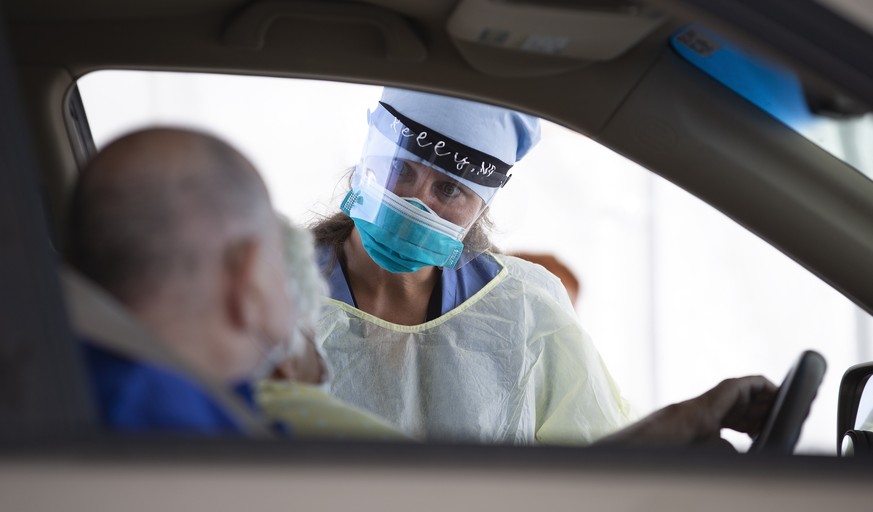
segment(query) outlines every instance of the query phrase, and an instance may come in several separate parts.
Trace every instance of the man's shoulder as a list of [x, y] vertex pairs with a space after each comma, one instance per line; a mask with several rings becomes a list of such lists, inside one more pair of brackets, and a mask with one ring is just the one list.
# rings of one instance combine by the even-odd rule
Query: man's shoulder
[[102, 381], [111, 382], [117, 385], [116, 389], [122, 390], [126, 388], [137, 387], [147, 384], [153, 392], [158, 392], [165, 388], [172, 388], [184, 390], [196, 390], [197, 386], [189, 379], [172, 371], [153, 364], [132, 359], [84, 339], [82, 344], [89, 373]]
[[241, 434], [240, 427], [214, 400], [191, 379], [165, 368], [144, 362], [133, 360], [86, 341], [82, 342], [89, 378], [104, 425], [111, 430], [135, 432], [164, 432], [210, 434]]

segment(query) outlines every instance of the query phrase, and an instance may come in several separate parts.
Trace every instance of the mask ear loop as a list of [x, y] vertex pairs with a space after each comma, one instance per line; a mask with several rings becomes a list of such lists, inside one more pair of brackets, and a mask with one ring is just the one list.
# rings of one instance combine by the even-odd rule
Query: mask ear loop
[[[259, 381], [268, 379], [272, 377], [276, 370], [278, 363], [290, 357], [291, 344], [287, 342], [289, 337], [294, 330], [289, 328], [287, 336], [273, 337], [265, 330], [264, 326], [259, 326], [255, 333], [253, 341], [260, 352], [261, 358], [257, 365], [250, 371], [250, 376], [253, 381]], [[283, 268], [272, 261], [267, 261], [265, 264], [273, 271], [273, 275], [282, 275], [284, 279], [288, 279]], [[286, 286], [284, 292], [286, 296], [287, 304], [291, 304], [290, 297]]]
[[[253, 340], [261, 355], [261, 359], [250, 373], [251, 380], [255, 382], [268, 379], [275, 373], [278, 362], [285, 360], [288, 356], [289, 347], [282, 341], [272, 344], [271, 348], [266, 348], [263, 343], [257, 340]], [[261, 332], [259, 338], [268, 339], [270, 338]]]
[[[253, 374], [259, 380], [271, 379], [284, 380], [293, 380], [322, 387], [329, 386], [332, 375], [332, 371], [322, 351], [315, 341], [314, 332], [308, 328], [295, 327], [289, 337], [277, 343], [272, 349], [263, 351], [263, 358], [261, 363]], [[309, 358], [305, 357], [310, 350], [314, 357], [314, 364], [318, 367], [312, 372], [314, 376], [313, 380], [296, 378], [295, 373], [304, 373], [296, 371], [297, 361], [309, 362]], [[296, 346], [301, 346], [302, 350], [292, 350]], [[300, 339], [303, 343], [297, 343]]]
[[317, 358], [319, 380], [317, 385], [321, 387], [326, 391], [329, 387], [333, 374], [332, 369], [323, 351], [319, 345], [315, 340], [315, 334], [314, 329], [307, 327], [301, 327], [294, 330], [304, 339], [306, 346], [311, 347]]

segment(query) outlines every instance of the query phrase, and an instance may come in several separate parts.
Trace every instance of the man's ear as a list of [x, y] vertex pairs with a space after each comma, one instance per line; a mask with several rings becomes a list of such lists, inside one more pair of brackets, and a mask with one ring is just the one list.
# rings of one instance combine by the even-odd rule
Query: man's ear
[[245, 239], [233, 243], [225, 249], [223, 261], [225, 281], [224, 300], [229, 322], [236, 328], [245, 329], [258, 322], [259, 309], [257, 304], [259, 291], [258, 274], [258, 268], [261, 246], [255, 239]]

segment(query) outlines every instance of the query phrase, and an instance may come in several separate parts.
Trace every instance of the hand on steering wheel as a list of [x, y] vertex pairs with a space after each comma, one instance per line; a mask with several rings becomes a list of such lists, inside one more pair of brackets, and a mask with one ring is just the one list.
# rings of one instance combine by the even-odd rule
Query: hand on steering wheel
[[747, 453], [765, 453], [788, 454], [792, 453], [799, 437], [802, 425], [808, 415], [811, 404], [817, 393], [827, 366], [823, 357], [815, 351], [805, 351], [788, 373], [781, 385], [760, 431]]

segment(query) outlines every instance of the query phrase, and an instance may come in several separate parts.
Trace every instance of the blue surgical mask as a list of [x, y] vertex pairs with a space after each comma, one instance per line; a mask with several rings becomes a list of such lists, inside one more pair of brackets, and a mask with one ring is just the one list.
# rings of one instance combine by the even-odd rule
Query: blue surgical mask
[[353, 219], [361, 237], [364, 248], [373, 260], [384, 269], [394, 273], [414, 272], [426, 266], [454, 267], [463, 252], [463, 243], [459, 240], [463, 235], [462, 229], [440, 218], [416, 198], [400, 198], [382, 189], [377, 192], [365, 185], [349, 192], [341, 205], [341, 210]]

